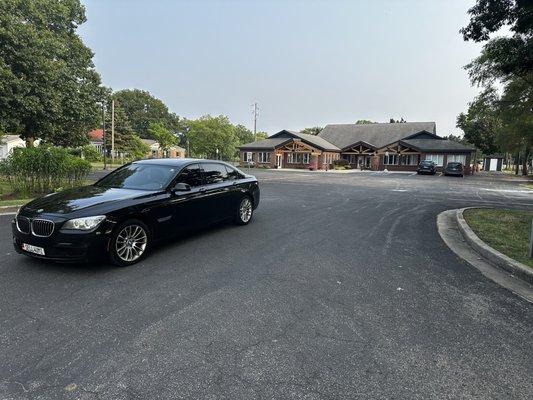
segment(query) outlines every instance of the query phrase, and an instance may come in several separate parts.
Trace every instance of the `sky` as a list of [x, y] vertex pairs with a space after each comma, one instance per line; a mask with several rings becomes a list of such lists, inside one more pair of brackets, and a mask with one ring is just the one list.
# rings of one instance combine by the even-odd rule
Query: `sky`
[[165, 0], [83, 0], [88, 21], [79, 28], [79, 34], [95, 54], [94, 61], [104, 84], [116, 90], [131, 88], [146, 90], [166, 103], [177, 115], [191, 119], [207, 114], [228, 116], [232, 123], [253, 127], [252, 104], [257, 101], [259, 108], [257, 129], [272, 134], [283, 129], [295, 130], [334, 123], [353, 123], [360, 118], [384, 123], [402, 117], [408, 121], [436, 121], [438, 135], [461, 134], [455, 123], [458, 114], [464, 110], [480, 89], [471, 86], [463, 66], [479, 54], [481, 45], [464, 41], [458, 31], [469, 22], [467, 12], [475, 0], [358, 0], [347, 1], [247, 0], [191, 1]]

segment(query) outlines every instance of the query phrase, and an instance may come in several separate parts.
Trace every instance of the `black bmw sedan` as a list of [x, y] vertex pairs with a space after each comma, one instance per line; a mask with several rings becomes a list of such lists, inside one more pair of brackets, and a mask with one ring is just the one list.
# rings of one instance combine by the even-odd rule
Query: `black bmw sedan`
[[115, 265], [126, 266], [138, 262], [147, 254], [153, 243], [190, 229], [229, 219], [240, 225], [245, 225], [250, 222], [260, 199], [260, 191], [256, 178], [246, 174], [228, 164], [217, 161], [186, 159], [153, 159], [133, 162], [114, 171], [92, 185], [58, 192], [36, 199], [21, 208], [12, 223], [13, 243], [17, 252], [29, 256], [57, 261], [70, 262], [88, 261], [106, 255]]

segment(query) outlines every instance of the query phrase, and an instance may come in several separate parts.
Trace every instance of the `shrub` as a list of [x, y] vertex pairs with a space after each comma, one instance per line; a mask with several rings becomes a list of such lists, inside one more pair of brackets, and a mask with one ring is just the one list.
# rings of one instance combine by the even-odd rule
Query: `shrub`
[[342, 159], [337, 159], [333, 161], [333, 165], [336, 166], [341, 166], [343, 167], [349, 164], [348, 160], [344, 159], [340, 158]]
[[81, 148], [81, 152], [80, 156], [86, 160], [90, 162], [97, 162], [102, 160], [103, 158], [102, 153], [97, 150], [93, 145], [86, 145], [82, 147]]
[[0, 174], [6, 177], [13, 191], [28, 194], [44, 194], [60, 188], [72, 187], [81, 185], [91, 171], [91, 166], [90, 162], [72, 155], [65, 149], [45, 146], [21, 148], [14, 149], [12, 154], [4, 161], [0, 165]]

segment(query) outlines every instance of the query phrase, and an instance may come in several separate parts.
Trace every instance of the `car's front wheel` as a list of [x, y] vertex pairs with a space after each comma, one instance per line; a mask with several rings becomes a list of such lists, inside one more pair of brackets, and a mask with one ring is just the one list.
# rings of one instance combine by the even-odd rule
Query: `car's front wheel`
[[150, 235], [148, 227], [141, 221], [132, 219], [124, 222], [116, 228], [112, 236], [110, 244], [110, 258], [113, 263], [119, 266], [129, 266], [141, 260], [146, 254], [149, 248], [150, 242]]
[[244, 225], [248, 224], [251, 220], [253, 216], [253, 204], [251, 198], [246, 196], [240, 200], [239, 206], [237, 210], [237, 214], [235, 217], [235, 222], [239, 225]]

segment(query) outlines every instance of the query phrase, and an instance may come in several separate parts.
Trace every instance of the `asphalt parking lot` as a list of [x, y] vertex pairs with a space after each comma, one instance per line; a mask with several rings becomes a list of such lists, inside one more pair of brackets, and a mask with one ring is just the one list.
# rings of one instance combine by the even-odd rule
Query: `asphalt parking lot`
[[256, 171], [262, 187], [262, 202], [251, 225], [240, 227], [224, 224], [161, 247], [140, 264], [122, 269], [104, 265], [63, 265], [38, 262], [15, 254], [11, 247], [10, 216], [0, 217], [0, 399], [392, 399], [530, 399], [533, 392], [533, 305], [484, 277], [449, 250], [437, 233], [436, 216], [443, 210], [474, 205], [494, 205], [533, 210], [533, 195], [513, 180], [502, 176], [482, 176], [462, 178], [373, 173], [344, 174], [268, 171]]

